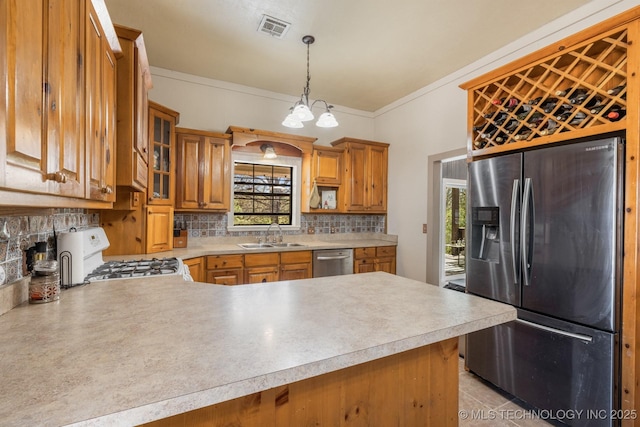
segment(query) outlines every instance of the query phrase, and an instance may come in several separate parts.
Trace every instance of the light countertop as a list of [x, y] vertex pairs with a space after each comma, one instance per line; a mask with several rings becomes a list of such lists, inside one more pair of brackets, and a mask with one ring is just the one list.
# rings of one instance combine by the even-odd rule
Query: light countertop
[[379, 233], [340, 233], [336, 234], [300, 235], [285, 235], [283, 241], [288, 242], [300, 243], [302, 246], [284, 248], [278, 247], [255, 249], [243, 249], [237, 244], [244, 243], [255, 243], [257, 238], [248, 236], [242, 237], [211, 237], [189, 238], [187, 248], [176, 248], [172, 250], [149, 254], [127, 255], [116, 255], [104, 256], [104, 260], [121, 260], [175, 257], [182, 259], [187, 259], [210, 255], [245, 254], [268, 252], [299, 251], [309, 250], [354, 248], [397, 245], [397, 236]]
[[515, 319], [515, 309], [506, 305], [382, 272], [228, 287], [184, 281], [174, 277], [131, 279], [97, 282], [63, 291], [60, 301], [37, 305], [23, 304], [0, 317], [0, 357], [2, 369], [0, 385], [0, 419], [5, 426], [68, 425], [134, 425], [213, 404], [437, 342]]

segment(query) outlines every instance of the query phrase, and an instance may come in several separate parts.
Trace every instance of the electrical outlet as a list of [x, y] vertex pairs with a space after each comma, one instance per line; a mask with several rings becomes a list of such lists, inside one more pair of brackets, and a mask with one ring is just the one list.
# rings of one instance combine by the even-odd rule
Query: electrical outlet
[[427, 224], [423, 224], [422, 227], [422, 231], [425, 235], [427, 232]]
[[309, 234], [315, 234], [315, 228], [313, 227], [308, 227], [307, 232]]

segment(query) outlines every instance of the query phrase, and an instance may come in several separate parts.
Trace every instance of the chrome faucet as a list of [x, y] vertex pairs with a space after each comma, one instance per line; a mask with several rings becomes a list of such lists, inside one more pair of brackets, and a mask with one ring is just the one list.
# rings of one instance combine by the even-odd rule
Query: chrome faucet
[[[283, 241], [283, 233], [281, 228], [279, 224], [275, 222], [274, 222], [269, 225], [269, 226], [266, 232], [266, 243], [272, 242], [273, 243], [278, 243], [276, 242], [282, 243]], [[272, 239], [269, 238], [269, 233], [271, 229], [272, 225], [273, 226], [277, 226], [278, 232], [278, 236], [276, 239], [275, 231]]]

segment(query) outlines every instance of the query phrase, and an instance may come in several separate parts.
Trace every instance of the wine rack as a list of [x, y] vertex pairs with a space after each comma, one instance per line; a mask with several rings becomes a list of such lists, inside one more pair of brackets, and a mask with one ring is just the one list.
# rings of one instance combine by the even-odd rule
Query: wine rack
[[476, 156], [526, 147], [566, 139], [624, 129], [626, 115], [628, 28], [620, 27], [566, 48], [559, 45], [558, 50], [524, 67], [491, 78], [476, 86], [461, 86], [469, 91], [470, 155]]

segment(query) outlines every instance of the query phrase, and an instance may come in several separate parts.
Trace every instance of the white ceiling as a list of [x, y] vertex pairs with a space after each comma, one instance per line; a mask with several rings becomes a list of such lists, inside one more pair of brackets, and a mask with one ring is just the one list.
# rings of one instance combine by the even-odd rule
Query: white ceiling
[[[306, 46], [300, 39], [309, 33], [317, 39], [310, 47], [310, 99], [324, 99], [330, 103], [367, 111], [375, 111], [465, 66], [556, 18], [586, 4], [591, 0], [328, 0], [105, 0], [113, 22], [143, 31], [149, 62], [153, 66], [295, 96], [301, 96], [306, 80]], [[282, 40], [256, 31], [264, 13], [291, 23], [291, 28]]]

